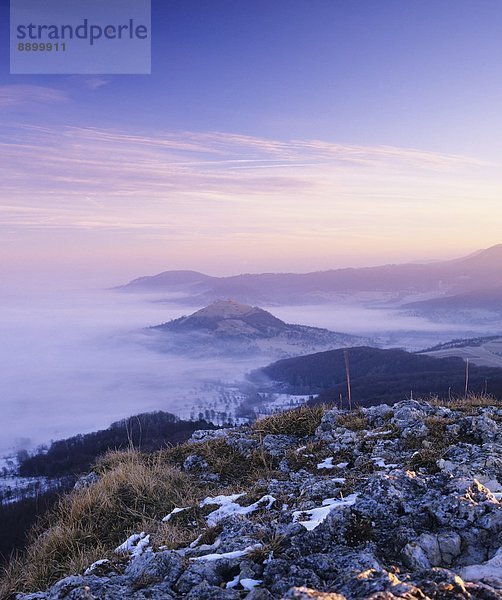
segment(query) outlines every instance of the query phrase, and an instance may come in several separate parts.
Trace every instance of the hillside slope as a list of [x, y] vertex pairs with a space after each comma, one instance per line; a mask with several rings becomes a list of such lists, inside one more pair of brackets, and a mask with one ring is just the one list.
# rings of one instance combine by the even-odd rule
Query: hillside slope
[[196, 355], [216, 354], [248, 357], [254, 354], [270, 357], [294, 356], [324, 349], [366, 344], [371, 341], [367, 338], [331, 331], [320, 328], [286, 323], [265, 310], [231, 300], [219, 300], [194, 313], [157, 326], [152, 327], [147, 330], [158, 350]]
[[[423, 354], [410, 353], [399, 349], [384, 350], [366, 347], [360, 347], [344, 350], [332, 350], [278, 361], [253, 373], [252, 378], [258, 382], [263, 375], [273, 381], [281, 383], [289, 393], [320, 394], [313, 402], [337, 401], [340, 397], [347, 398], [347, 382], [345, 356], [348, 356], [351, 383], [352, 399], [355, 403], [363, 406], [385, 402], [391, 403], [409, 397], [411, 393], [417, 398], [435, 394], [444, 397], [464, 394], [466, 364], [460, 357], [433, 358]], [[488, 390], [492, 394], [502, 398], [502, 369], [469, 365], [469, 390], [478, 393]]]
[[135, 599], [246, 600], [296, 599], [301, 600], [496, 600], [502, 596], [501, 507], [502, 407], [486, 398], [472, 398], [467, 402], [447, 406], [411, 401], [362, 409], [354, 413], [312, 407], [268, 417], [249, 428], [197, 433], [189, 444], [153, 455], [113, 454], [97, 464], [93, 481], [83, 481], [52, 517], [46, 530], [35, 538], [23, 563], [11, 566], [3, 586], [4, 599], [11, 590], [30, 592], [61, 579], [46, 592], [19, 595], [19, 600]]

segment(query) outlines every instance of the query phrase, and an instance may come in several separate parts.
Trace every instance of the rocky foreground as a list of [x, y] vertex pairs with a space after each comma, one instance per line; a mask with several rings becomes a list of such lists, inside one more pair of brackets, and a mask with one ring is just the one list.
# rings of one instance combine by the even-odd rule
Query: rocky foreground
[[[492, 406], [448, 408], [410, 400], [393, 405], [363, 408], [354, 413], [327, 410], [315, 432], [307, 436], [291, 435], [291, 424], [279, 420], [250, 428], [195, 433], [190, 455], [184, 457], [180, 467], [198, 479], [202, 487], [221, 478], [197, 448], [216, 436], [244, 456], [259, 452], [274, 465], [275, 477], [258, 480], [252, 488], [206, 497], [196, 506], [178, 506], [163, 517], [165, 523], [186, 523], [201, 517], [208, 527], [188, 545], [172, 549], [157, 546], [144, 531], [132, 535], [114, 552], [120, 560], [104, 559], [90, 565], [85, 574], [66, 577], [45, 592], [17, 595], [21, 600], [166, 599], [231, 599], [264, 600], [274, 598], [342, 600], [363, 599], [502, 599], [502, 512], [499, 500], [502, 496], [502, 407]], [[93, 485], [94, 474], [79, 485]]]

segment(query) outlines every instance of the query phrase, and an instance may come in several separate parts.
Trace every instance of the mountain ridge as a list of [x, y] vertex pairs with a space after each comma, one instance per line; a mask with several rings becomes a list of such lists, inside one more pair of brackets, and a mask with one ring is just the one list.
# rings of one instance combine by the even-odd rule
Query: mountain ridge
[[440, 296], [447, 292], [463, 293], [480, 289], [502, 288], [502, 274], [498, 266], [502, 263], [502, 243], [491, 247], [460, 258], [434, 262], [391, 264], [369, 267], [349, 267], [301, 273], [249, 273], [220, 277], [215, 277], [192, 271], [165, 271], [155, 276], [138, 278], [118, 288], [122, 291], [167, 292], [174, 289], [186, 291], [193, 302], [206, 303], [224, 295], [245, 302], [275, 302], [322, 301], [324, 294], [369, 292], [396, 293], [406, 291], [410, 293], [434, 293]]

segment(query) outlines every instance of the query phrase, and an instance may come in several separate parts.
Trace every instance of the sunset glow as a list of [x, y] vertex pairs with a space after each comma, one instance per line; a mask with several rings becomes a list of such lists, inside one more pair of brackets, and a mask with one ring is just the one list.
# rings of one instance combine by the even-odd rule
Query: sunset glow
[[[348, 5], [318, 2], [317, 35], [302, 39], [302, 31], [313, 19], [302, 2], [268, 5], [269, 13], [234, 9], [229, 2], [220, 2], [221, 13], [199, 3], [208, 26], [204, 27], [176, 1], [155, 9], [154, 22], [168, 21], [167, 36], [153, 35], [153, 76], [4, 76], [0, 86], [1, 220], [2, 269], [6, 272], [44, 272], [63, 277], [85, 273], [116, 281], [145, 272], [190, 268], [217, 274], [271, 270], [303, 271], [349, 266], [456, 257], [500, 242], [501, 155], [494, 142], [501, 127], [499, 112], [502, 87], [490, 74], [498, 69], [492, 13], [486, 9], [472, 18], [471, 2], [446, 2], [436, 11], [434, 27], [429, 27], [429, 1], [409, 5], [414, 17], [393, 28], [399, 9], [397, 2], [383, 2], [380, 17]], [[210, 26], [217, 23], [228, 32], [241, 32], [221, 40]], [[471, 53], [484, 63], [481, 71], [463, 59]], [[500, 4], [488, 2], [494, 13], [501, 15]], [[233, 86], [242, 66], [247, 76]], [[415, 40], [413, 54], [407, 50], [408, 38]], [[472, 88], [485, 89], [491, 92], [474, 95]], [[292, 31], [303, 40], [298, 48]], [[248, 44], [258, 41], [253, 54]], [[419, 38], [428, 27], [428, 39]], [[275, 57], [268, 62], [266, 49]]]

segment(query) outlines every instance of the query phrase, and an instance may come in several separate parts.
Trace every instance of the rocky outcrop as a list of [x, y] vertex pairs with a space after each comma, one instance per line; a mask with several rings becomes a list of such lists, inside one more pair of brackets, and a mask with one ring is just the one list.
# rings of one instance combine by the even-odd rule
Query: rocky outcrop
[[[121, 561], [103, 560], [89, 567], [85, 574], [65, 578], [45, 593], [18, 595], [19, 600], [170, 599], [233, 599], [262, 600], [275, 599], [318, 600], [471, 599], [494, 600], [502, 597], [502, 513], [499, 501], [502, 494], [502, 409], [492, 406], [472, 409], [470, 414], [418, 401], [405, 401], [392, 406], [377, 406], [350, 413], [333, 410], [326, 411], [314, 435], [307, 437], [291, 435], [258, 435], [250, 429], [197, 433], [193, 440], [201, 443], [217, 435], [245, 456], [259, 448], [275, 465], [274, 476], [258, 480], [252, 490], [241, 489], [232, 494], [208, 497], [197, 507], [214, 536], [208, 541], [198, 537], [189, 546], [172, 549], [152, 547], [146, 534], [133, 536], [120, 547]], [[180, 466], [205, 482], [219, 479], [196, 449]], [[173, 521], [194, 507], [181, 507], [164, 518]]]

